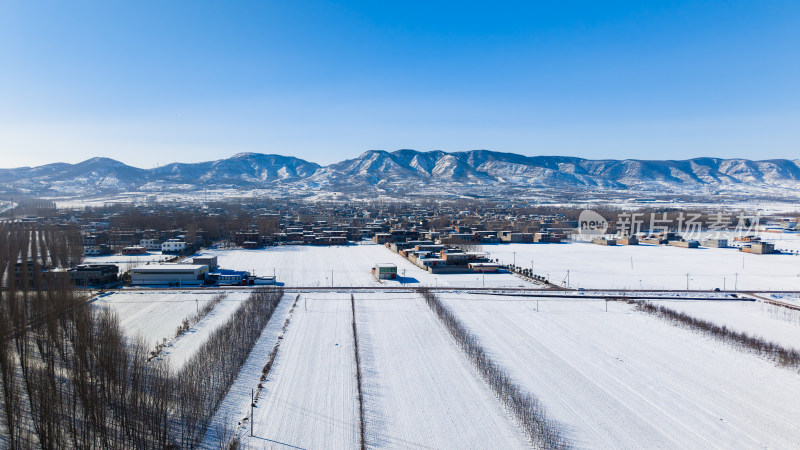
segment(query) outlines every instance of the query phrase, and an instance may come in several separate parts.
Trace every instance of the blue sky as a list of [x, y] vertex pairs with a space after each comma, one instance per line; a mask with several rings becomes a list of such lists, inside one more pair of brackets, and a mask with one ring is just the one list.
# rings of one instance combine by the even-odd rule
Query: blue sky
[[2, 167], [78, 161], [101, 155], [146, 168], [175, 161], [215, 160], [246, 151], [292, 155], [324, 164], [355, 156], [369, 149], [467, 150], [482, 148], [533, 155], [569, 155], [593, 158], [680, 159], [701, 156], [762, 158], [800, 158], [800, 2], [782, 1], [480, 2], [170, 1], [7, 1], [0, 2], [0, 142]]

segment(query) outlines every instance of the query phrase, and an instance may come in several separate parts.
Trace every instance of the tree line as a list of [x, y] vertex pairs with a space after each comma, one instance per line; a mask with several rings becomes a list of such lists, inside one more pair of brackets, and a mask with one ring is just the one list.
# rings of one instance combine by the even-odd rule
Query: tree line
[[788, 348], [777, 343], [743, 332], [733, 330], [724, 325], [718, 325], [669, 308], [662, 305], [657, 305], [650, 301], [628, 299], [628, 304], [634, 304], [637, 310], [653, 315], [675, 325], [680, 326], [705, 335], [739, 349], [757, 354], [774, 362], [778, 365], [800, 371], [800, 351], [793, 348]]
[[19, 260], [51, 261], [70, 260], [70, 230], [32, 229], [15, 223], [0, 225], [0, 273], [5, 275], [6, 282], [0, 292], [0, 446], [16, 449], [39, 447], [45, 449], [78, 448], [189, 448], [197, 446], [209, 422], [282, 296], [282, 291], [275, 289], [259, 289], [243, 302], [229, 320], [215, 331], [180, 372], [175, 373], [164, 361], [148, 361], [149, 348], [143, 340], [125, 337], [115, 312], [92, 304], [86, 292], [76, 290], [66, 278], [54, 278], [47, 283], [36, 284], [37, 270], [23, 269], [16, 278], [13, 269]]
[[360, 448], [366, 450], [365, 429], [365, 421], [364, 396], [362, 386], [362, 369], [359, 348], [359, 339], [357, 330], [355, 308], [355, 301], [354, 296], [351, 292], [351, 316], [352, 330], [354, 342], [354, 349], [356, 372], [357, 392], [359, 408]]
[[537, 399], [514, 382], [507, 371], [494, 362], [482, 346], [477, 338], [456, 316], [429, 288], [421, 287], [418, 291], [439, 320], [445, 327], [458, 345], [472, 363], [480, 375], [496, 395], [514, 416], [533, 444], [536, 448], [556, 449], [569, 447], [568, 441], [562, 436], [558, 423], [548, 418], [545, 409]]
[[184, 447], [194, 447], [198, 445], [219, 405], [247, 359], [251, 351], [281, 300], [283, 293], [282, 289], [262, 288], [253, 292], [224, 324], [218, 328], [183, 367], [176, 377], [177, 419], [180, 424], [179, 443]]

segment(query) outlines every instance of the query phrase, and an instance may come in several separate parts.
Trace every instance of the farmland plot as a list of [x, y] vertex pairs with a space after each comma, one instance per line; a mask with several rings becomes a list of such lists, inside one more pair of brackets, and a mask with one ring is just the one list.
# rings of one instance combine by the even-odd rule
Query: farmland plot
[[678, 300], [674, 301], [658, 301], [657, 304], [679, 312], [687, 313], [692, 316], [736, 331], [743, 332], [769, 340], [790, 348], [800, 348], [800, 311], [795, 311], [782, 307], [756, 301], [705, 301]]
[[[149, 346], [153, 347], [164, 339], [168, 340], [174, 337], [177, 329], [184, 319], [212, 300], [221, 291], [150, 291], [128, 292], [120, 291], [98, 298], [94, 303], [99, 306], [106, 306], [118, 314], [121, 325], [127, 336], [132, 337], [139, 336], [145, 339]], [[196, 349], [213, 329], [235, 311], [241, 301], [245, 301], [250, 293], [238, 291], [230, 291], [224, 301], [203, 320], [190, 330], [184, 338], [198, 342], [182, 343], [181, 346], [187, 348], [183, 353], [185, 357], [191, 356], [189, 347]]]
[[229, 389], [212, 420], [206, 435], [203, 448], [217, 449], [224, 438], [225, 431], [243, 435], [250, 429], [239, 422], [250, 414], [251, 393], [259, 384], [263, 367], [276, 342], [294, 299], [295, 294], [286, 294], [282, 299], [252, 350], [234, 382]]
[[486, 245], [483, 249], [504, 263], [511, 264], [515, 261], [517, 265], [527, 268], [533, 267], [534, 273], [548, 277], [552, 282], [560, 284], [568, 279], [570, 287], [592, 289], [687, 289], [687, 275], [689, 289], [790, 290], [797, 290], [800, 285], [800, 256], [786, 254], [774, 255], [757, 255], [740, 252], [734, 249], [722, 249], [704, 248], [694, 249], [648, 245], [608, 247], [578, 242], [580, 243]]
[[356, 295], [356, 315], [361, 353], [366, 422], [366, 440], [370, 447], [403, 448], [526, 448], [528, 444], [512, 418], [486, 385], [418, 294], [412, 293], [368, 294]]
[[[366, 286], [388, 285], [475, 287], [537, 287], [509, 273], [482, 274], [430, 274], [382, 245], [364, 244], [344, 246], [279, 246], [256, 250], [206, 250], [201, 254], [217, 256], [220, 266], [225, 268], [251, 271], [258, 275], [271, 275], [275, 273], [278, 281], [287, 286]], [[371, 274], [371, 269], [377, 263], [392, 263], [397, 264], [399, 280], [383, 280], [379, 283]]]
[[[310, 299], [302, 296], [295, 310], [269, 377], [264, 385], [253, 422], [254, 437], [242, 436], [245, 448], [357, 448], [359, 444], [359, 422], [355, 366], [351, 321], [350, 298], [349, 294], [314, 294]], [[257, 370], [259, 375], [266, 358], [259, 365], [251, 366], [247, 371]]]
[[160, 356], [167, 359], [173, 368], [180, 369], [188, 359], [192, 357], [195, 353], [218, 327], [226, 322], [229, 318], [249, 296], [250, 292], [239, 291], [227, 293], [224, 299], [218, 304], [204, 317], [187, 331], [169, 343]]
[[771, 362], [635, 311], [627, 304], [610, 302], [607, 314], [603, 302], [579, 301], [540, 301], [537, 313], [535, 300], [511, 300], [490, 296], [443, 294], [442, 298], [476, 334], [498, 364], [505, 367], [526, 388], [537, 395], [552, 417], [571, 428], [564, 433], [576, 446], [625, 448], [642, 447], [696, 448], [701, 447], [793, 447], [800, 438], [800, 426], [790, 418], [800, 414], [800, 377], [792, 371], [777, 367]]

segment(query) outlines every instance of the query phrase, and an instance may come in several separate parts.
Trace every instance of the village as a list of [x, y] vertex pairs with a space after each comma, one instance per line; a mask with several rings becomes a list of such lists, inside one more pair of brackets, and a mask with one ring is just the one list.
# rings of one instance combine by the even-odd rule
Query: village
[[[221, 267], [200, 257], [206, 248], [255, 250], [286, 246], [344, 246], [371, 243], [385, 247], [430, 274], [508, 272], [530, 277], [548, 284], [547, 271], [522, 267], [513, 260], [501, 261], [485, 249], [514, 244], [563, 246], [578, 243], [588, 243], [605, 247], [628, 246], [669, 246], [688, 249], [712, 248], [761, 255], [798, 252], [790, 241], [797, 235], [797, 219], [786, 215], [760, 217], [738, 232], [733, 216], [725, 227], [701, 228], [685, 235], [669, 228], [629, 230], [608, 211], [610, 228], [600, 235], [582, 235], [577, 210], [550, 208], [545, 209], [506, 204], [366, 204], [357, 208], [346, 204], [310, 204], [293, 202], [265, 204], [253, 203], [207, 205], [116, 205], [90, 210], [60, 210], [46, 218], [28, 215], [13, 218], [16, 222], [61, 227], [72, 227], [80, 232], [85, 263], [75, 267], [39, 269], [55, 276], [68, 276], [77, 287], [166, 286], [264, 285], [283, 282], [270, 273], [255, 274], [249, 267]], [[379, 279], [404, 278], [386, 261], [376, 260], [369, 265]], [[713, 211], [705, 211], [705, 217], [710, 218]], [[670, 216], [677, 217], [679, 211], [671, 211]]]

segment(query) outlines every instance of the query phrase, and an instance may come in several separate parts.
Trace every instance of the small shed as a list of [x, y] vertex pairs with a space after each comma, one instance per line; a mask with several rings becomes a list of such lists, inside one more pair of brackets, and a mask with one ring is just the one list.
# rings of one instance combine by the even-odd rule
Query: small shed
[[372, 270], [373, 275], [377, 280], [386, 279], [397, 279], [397, 265], [390, 263], [376, 263]]

